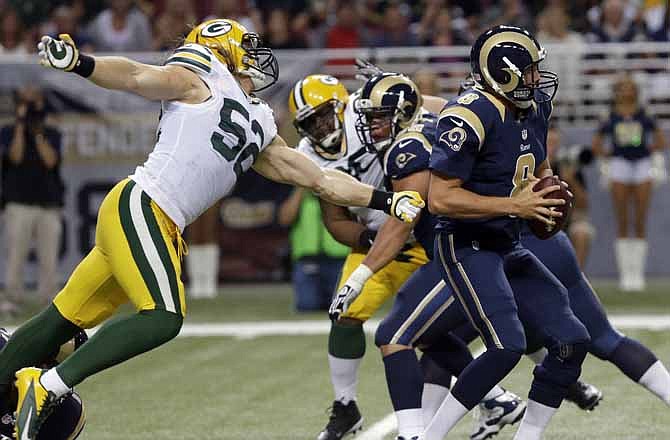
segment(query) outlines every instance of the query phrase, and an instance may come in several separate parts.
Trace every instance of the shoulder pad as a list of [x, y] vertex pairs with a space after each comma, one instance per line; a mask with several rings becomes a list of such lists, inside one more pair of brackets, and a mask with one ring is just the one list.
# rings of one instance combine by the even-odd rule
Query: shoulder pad
[[192, 43], [178, 47], [165, 63], [166, 65], [171, 64], [180, 65], [200, 74], [209, 74], [212, 69], [212, 63], [214, 59], [214, 56], [211, 50], [201, 45]]
[[394, 143], [386, 152], [383, 160], [384, 172], [387, 177], [394, 179], [402, 178], [408, 175], [428, 168], [432, 146], [428, 139], [420, 131], [409, 131], [398, 136]]
[[440, 113], [439, 118], [441, 120], [446, 117], [451, 117], [453, 124], [460, 126], [465, 123], [472, 129], [479, 139], [479, 146], [483, 145], [488, 130], [492, 128], [495, 123], [504, 121], [506, 109], [502, 101], [489, 93], [479, 89], [469, 89], [465, 93], [448, 103]]

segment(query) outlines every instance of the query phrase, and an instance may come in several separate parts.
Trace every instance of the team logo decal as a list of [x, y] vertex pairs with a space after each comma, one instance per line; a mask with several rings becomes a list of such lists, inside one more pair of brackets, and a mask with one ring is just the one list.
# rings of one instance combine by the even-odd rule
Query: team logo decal
[[208, 25], [201, 31], [201, 35], [205, 37], [217, 37], [226, 34], [232, 30], [232, 25], [228, 21], [222, 20], [218, 20], [213, 22]]
[[338, 81], [335, 77], [328, 75], [324, 75], [320, 77], [320, 81], [324, 84], [329, 85], [337, 85]]
[[456, 126], [450, 130], [445, 132], [440, 136], [439, 141], [444, 143], [454, 151], [458, 152], [462, 147], [464, 143], [467, 138], [467, 132], [463, 128]]
[[528, 134], [527, 130], [525, 127], [522, 131], [521, 136], [522, 134], [522, 140], [527, 140]]
[[468, 105], [470, 104], [479, 98], [479, 95], [475, 93], [469, 93], [463, 96], [459, 98], [458, 97], [457, 104]]
[[397, 155], [395, 162], [396, 166], [400, 169], [403, 169], [410, 161], [416, 157], [416, 155], [411, 153], [404, 153], [404, 152]]

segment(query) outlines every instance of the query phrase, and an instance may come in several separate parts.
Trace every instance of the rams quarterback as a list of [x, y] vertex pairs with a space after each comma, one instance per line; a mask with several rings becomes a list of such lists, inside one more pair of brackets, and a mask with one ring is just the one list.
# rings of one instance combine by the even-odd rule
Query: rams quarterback
[[[386, 223], [397, 223], [393, 230], [399, 232], [398, 240], [402, 241], [403, 250], [367, 283], [360, 296], [344, 310], [331, 308], [332, 323], [329, 336], [328, 355], [331, 379], [335, 396], [328, 424], [318, 436], [318, 440], [337, 440], [362, 428], [363, 418], [356, 403], [358, 369], [365, 351], [365, 340], [363, 325], [415, 270], [427, 261], [425, 252], [419, 243], [409, 235], [411, 224], [404, 222], [393, 222], [386, 214], [366, 208], [345, 208], [322, 200], [321, 205], [324, 221], [331, 235], [337, 240], [353, 249], [346, 259], [341, 273], [339, 289], [343, 287], [343, 281], [362, 271], [357, 269], [379, 228]], [[386, 185], [380, 152], [366, 147], [357, 134], [360, 121], [354, 108], [362, 102], [381, 97], [386, 89], [412, 90], [414, 94], [401, 103], [408, 111], [393, 120], [393, 137], [401, 129], [407, 127], [419, 112], [421, 98], [409, 84], [409, 79], [403, 75], [388, 75], [382, 83], [364, 96], [366, 86], [350, 95], [337, 78], [327, 75], [310, 75], [297, 82], [290, 95], [288, 105], [294, 119], [294, 125], [302, 137], [297, 148], [325, 169], [339, 170], [371, 186], [382, 188]], [[428, 103], [438, 110], [443, 104], [443, 99], [427, 96]], [[388, 145], [392, 139], [390, 131], [384, 135], [384, 142]], [[420, 104], [410, 106], [410, 100]]]
[[[307, 187], [331, 203], [380, 209], [410, 223], [424, 204], [415, 192], [389, 193], [364, 184], [337, 170], [321, 169], [303, 154], [288, 147], [278, 135], [271, 108], [251, 94], [272, 85], [278, 78], [278, 64], [271, 50], [261, 45], [260, 38], [233, 20], [217, 19], [204, 22], [192, 30], [163, 66], [146, 65], [121, 57], [96, 57], [80, 53], [69, 35], [63, 34], [57, 39], [44, 36], [38, 46], [42, 65], [77, 74], [101, 87], [131, 92], [163, 103], [156, 144], [146, 162], [114, 187], [102, 202], [98, 217], [95, 246], [74, 271], [64, 288], [48, 308], [19, 328], [0, 354], [0, 391], [7, 391], [15, 374], [18, 393], [16, 437], [34, 440], [59, 398], [88, 377], [167, 342], [179, 333], [185, 312], [184, 287], [181, 281], [182, 230], [216, 201], [231, 191], [239, 175], [251, 167], [271, 180]], [[122, 303], [131, 301], [138, 313], [106, 322], [90, 340], [58, 366], [45, 371], [28, 367], [80, 331], [106, 321]]]

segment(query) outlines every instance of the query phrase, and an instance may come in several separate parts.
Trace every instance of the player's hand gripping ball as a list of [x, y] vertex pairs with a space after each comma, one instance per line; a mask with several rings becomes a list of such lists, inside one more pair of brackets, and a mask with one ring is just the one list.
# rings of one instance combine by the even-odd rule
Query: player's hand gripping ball
[[553, 217], [554, 224], [550, 225], [535, 219], [528, 220], [529, 227], [536, 236], [541, 239], [547, 239], [551, 237], [561, 230], [565, 225], [569, 217], [573, 205], [572, 201], [573, 197], [566, 184], [557, 176], [548, 176], [539, 180], [533, 187], [533, 191], [537, 192], [547, 187], [554, 185], [560, 185], [560, 189], [549, 193], [544, 196], [545, 199], [561, 199], [565, 200], [565, 204], [560, 206], [550, 207], [554, 211], [561, 212], [563, 216], [557, 217]]

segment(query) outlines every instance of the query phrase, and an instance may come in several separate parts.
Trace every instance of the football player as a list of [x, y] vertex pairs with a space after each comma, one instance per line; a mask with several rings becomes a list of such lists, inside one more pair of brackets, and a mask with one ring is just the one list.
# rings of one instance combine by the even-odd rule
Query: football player
[[554, 73], [538, 70], [547, 53], [529, 32], [518, 27], [501, 25], [485, 31], [474, 43], [470, 55], [473, 77], [483, 89], [469, 92], [446, 106], [440, 114], [436, 143], [431, 155], [430, 211], [441, 216], [438, 223], [435, 250], [442, 278], [455, 292], [456, 304], [476, 329], [487, 347], [487, 351], [468, 365], [426, 429], [425, 440], [441, 439], [491, 388], [511, 371], [526, 350], [526, 334], [522, 322], [535, 333], [540, 335], [549, 353], [535, 370], [526, 411], [516, 435], [515, 440], [539, 440], [551, 418], [567, 393], [568, 387], [577, 381], [590, 339], [588, 332], [571, 310], [566, 289], [536, 256], [522, 246], [519, 237], [522, 219], [534, 219], [552, 226], [559, 213], [549, 208], [566, 203], [561, 199], [545, 199], [545, 195], [560, 188], [557, 184], [536, 192], [532, 188], [539, 178], [553, 174], [546, 158], [546, 136], [558, 79]]
[[[381, 73], [373, 76], [367, 81], [354, 105], [357, 116], [357, 132], [362, 143], [381, 159], [385, 180], [395, 188], [412, 188], [425, 195], [428, 191], [430, 151], [435, 140], [436, 114], [421, 109], [418, 87], [403, 75], [392, 73]], [[382, 330], [377, 341], [382, 347], [389, 390], [397, 418], [399, 439], [410, 439], [421, 434], [425, 421], [430, 419], [442, 401], [450, 384], [451, 374], [458, 375], [472, 359], [467, 347], [460, 341], [447, 334], [442, 334], [407, 345], [408, 350], [394, 350], [394, 335], [388, 335], [389, 343], [380, 343], [384, 338]], [[407, 240], [412, 236], [425, 248], [428, 257], [432, 259], [435, 217], [423, 211], [413, 225], [403, 225], [391, 219], [386, 220], [379, 231], [370, 250], [359, 265], [345, 281], [332, 302], [331, 313], [347, 314], [349, 307], [367, 287], [368, 279], [386, 268], [401, 252]], [[497, 386], [486, 395], [483, 403], [491, 407], [484, 421], [497, 431], [505, 425], [519, 419], [526, 407], [518, 397]], [[401, 289], [397, 296], [425, 294], [435, 286], [431, 278], [428, 286], [416, 285], [418, 270]], [[409, 362], [419, 365], [413, 350], [409, 345], [419, 346], [424, 352], [421, 362], [421, 371], [403, 367]], [[409, 127], [399, 127], [395, 121], [402, 120], [404, 113], [415, 114]], [[394, 311], [404, 303], [399, 297], [394, 306]], [[403, 332], [396, 327], [393, 334]]]
[[[85, 413], [83, 403], [77, 393], [73, 391], [62, 398], [51, 415], [47, 419], [41, 431], [37, 437], [38, 440], [73, 440], [79, 437], [85, 425]], [[16, 398], [16, 390], [12, 388], [9, 392], [0, 397], [0, 440], [14, 440], [15, 420], [14, 413], [15, 403], [11, 403], [12, 397]], [[52, 353], [40, 366], [47, 368], [60, 362], [83, 344], [87, 339], [86, 333], [82, 331], [61, 347], [56, 353]], [[0, 350], [4, 347], [11, 336], [4, 328], [0, 328]]]
[[[310, 157], [323, 168], [340, 170], [367, 184], [376, 187], [384, 187], [384, 172], [379, 152], [367, 150], [357, 135], [358, 118], [354, 108], [364, 92], [364, 88], [350, 95], [338, 79], [327, 75], [310, 75], [296, 83], [289, 97], [289, 108], [294, 117], [294, 124], [302, 138], [297, 149]], [[329, 336], [328, 355], [331, 378], [335, 396], [329, 421], [318, 437], [319, 440], [336, 440], [361, 428], [363, 419], [356, 403], [357, 376], [359, 366], [365, 351], [365, 337], [362, 325], [386, 300], [394, 294], [411, 273], [427, 261], [424, 249], [408, 232], [401, 231], [402, 249], [388, 265], [367, 283], [359, 298], [353, 302], [346, 312], [331, 310], [332, 323]], [[321, 205], [325, 224], [334, 238], [353, 248], [342, 268], [341, 281], [350, 278], [363, 259], [378, 229], [389, 217], [383, 213], [364, 208], [345, 208], [323, 201]], [[394, 129], [407, 127], [418, 115], [422, 99], [406, 76], [397, 75], [386, 78], [386, 87], [413, 92], [406, 95], [404, 105], [408, 110], [393, 121]], [[428, 97], [429, 105], [439, 109], [444, 102], [438, 98]], [[403, 228], [398, 221], [395, 231], [412, 228]]]
[[[271, 180], [307, 187], [331, 203], [378, 208], [406, 221], [412, 221], [424, 202], [414, 192], [390, 193], [363, 184], [338, 170], [323, 170], [303, 154], [292, 149], [278, 136], [272, 110], [252, 93], [270, 86], [278, 79], [277, 61], [269, 48], [263, 47], [259, 37], [231, 19], [214, 19], [196, 26], [162, 66], [145, 65], [122, 57], [96, 57], [80, 53], [70, 36], [62, 33], [58, 40], [44, 35], [38, 47], [42, 65], [80, 75], [100, 87], [131, 92], [148, 99], [163, 101], [156, 144], [147, 161], [126, 179], [117, 184], [104, 199], [99, 210], [95, 247], [83, 260], [50, 306], [18, 330], [0, 354], [0, 391], [8, 389], [15, 374], [18, 393], [17, 438], [33, 440], [58, 399], [89, 376], [148, 351], [174, 338], [180, 331], [186, 310], [181, 272], [181, 255], [185, 252], [181, 233], [185, 227], [233, 188], [239, 175], [251, 167]], [[138, 313], [106, 322], [90, 340], [58, 366], [47, 371], [28, 367], [82, 329], [92, 327], [108, 319], [121, 304], [131, 300]]]

